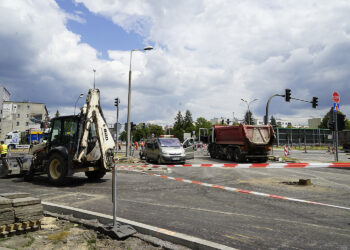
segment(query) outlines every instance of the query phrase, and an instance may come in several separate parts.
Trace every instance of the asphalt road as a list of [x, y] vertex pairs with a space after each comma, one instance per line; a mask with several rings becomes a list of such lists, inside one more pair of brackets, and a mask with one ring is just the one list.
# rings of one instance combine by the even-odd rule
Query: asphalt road
[[[187, 234], [240, 249], [339, 249], [344, 250], [350, 248], [350, 210], [263, 197], [249, 194], [232, 192], [193, 184], [185, 183], [128, 171], [118, 171], [118, 216], [124, 218]], [[325, 203], [350, 208], [350, 169], [246, 169], [175, 168], [161, 174], [175, 177], [272, 194]], [[22, 178], [16, 177], [0, 180], [0, 192], [9, 192], [20, 191], [29, 192], [45, 201], [86, 209], [112, 215], [111, 190], [111, 174], [107, 174], [99, 183], [91, 183], [80, 173], [74, 177], [69, 185], [64, 187], [54, 187], [49, 184], [46, 176], [36, 177], [34, 181], [30, 183], [23, 182]], [[205, 163], [224, 162], [220, 160], [213, 160], [198, 151], [196, 159], [189, 162], [196, 163]], [[297, 186], [292, 183], [301, 179], [311, 179], [313, 186]]]

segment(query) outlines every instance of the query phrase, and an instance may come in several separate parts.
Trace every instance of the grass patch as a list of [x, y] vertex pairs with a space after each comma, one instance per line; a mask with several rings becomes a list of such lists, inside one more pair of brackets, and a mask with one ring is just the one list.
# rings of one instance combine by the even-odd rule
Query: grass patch
[[22, 246], [25, 247], [30, 247], [33, 243], [35, 240], [35, 238], [27, 234], [26, 233], [25, 238], [29, 238], [28, 242], [27, 242]]
[[48, 238], [50, 240], [55, 242], [56, 243], [63, 240], [64, 239], [68, 238], [66, 237], [71, 233], [66, 231], [62, 231], [54, 234], [49, 235]]
[[283, 161], [288, 161], [299, 162], [299, 159], [295, 158], [293, 158], [284, 156], [282, 157], [281, 157]]
[[69, 231], [70, 229], [74, 227], [74, 224], [72, 223], [66, 223], [64, 226], [63, 230], [65, 231]]
[[3, 242], [9, 240], [8, 236], [7, 238], [0, 238], [0, 242]]
[[97, 244], [97, 240], [95, 236], [94, 236], [87, 240], [88, 248], [89, 250], [93, 250], [97, 249], [96, 242]]

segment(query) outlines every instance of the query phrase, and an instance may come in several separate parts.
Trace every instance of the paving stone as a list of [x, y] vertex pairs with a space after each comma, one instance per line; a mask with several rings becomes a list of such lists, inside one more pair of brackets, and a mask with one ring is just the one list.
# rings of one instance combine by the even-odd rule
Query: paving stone
[[15, 222], [15, 218], [13, 209], [11, 208], [2, 208], [4, 209], [0, 209], [0, 226], [8, 224], [11, 224]]
[[30, 220], [34, 220], [41, 219], [43, 216], [43, 208], [42, 204], [34, 204], [36, 205], [31, 205], [14, 207], [15, 218], [16, 222], [22, 222]]
[[23, 198], [29, 197], [30, 194], [29, 193], [21, 192], [17, 192], [13, 193], [0, 193], [0, 196], [3, 197], [10, 199]]
[[0, 197], [0, 209], [5, 208], [11, 208], [12, 206], [12, 201], [13, 200], [9, 199], [3, 197]]
[[20, 198], [14, 199], [13, 198], [12, 203], [14, 207], [20, 206], [24, 206], [29, 205], [39, 204], [41, 203], [41, 199], [32, 197], [27, 197], [25, 198]]

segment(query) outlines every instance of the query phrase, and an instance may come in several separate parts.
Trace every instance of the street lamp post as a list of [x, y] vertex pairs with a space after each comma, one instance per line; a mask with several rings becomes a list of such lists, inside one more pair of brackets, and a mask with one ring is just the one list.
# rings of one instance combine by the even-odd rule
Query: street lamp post
[[81, 97], [82, 98], [84, 95], [85, 94], [80, 94], [80, 95], [77, 99], [75, 103], [74, 112], [74, 116], [75, 114], [75, 112], [77, 103]]
[[[131, 137], [131, 132], [130, 119], [130, 115], [131, 97], [131, 77], [132, 73], [131, 69], [132, 57], [132, 53], [135, 51], [140, 51], [141, 49], [134, 49], [130, 51], [130, 60], [129, 75], [128, 94], [128, 101], [127, 120], [127, 138], [126, 153], [126, 157], [129, 157], [130, 153], [130, 149], [131, 143], [130, 145]], [[146, 46], [143, 50], [147, 51], [147, 50], [151, 50], [154, 48], [151, 46]]]
[[240, 99], [247, 104], [248, 110], [248, 123], [250, 126], [250, 119], [251, 121], [250, 112], [250, 104], [253, 102], [258, 100], [259, 99], [255, 99], [249, 102], [246, 100], [242, 98]]

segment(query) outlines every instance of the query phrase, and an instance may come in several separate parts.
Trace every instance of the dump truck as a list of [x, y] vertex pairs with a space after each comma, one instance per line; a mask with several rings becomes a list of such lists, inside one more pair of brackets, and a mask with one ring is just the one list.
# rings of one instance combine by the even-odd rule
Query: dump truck
[[209, 134], [209, 141], [208, 150], [211, 158], [227, 159], [236, 162], [266, 162], [268, 159], [268, 154], [272, 147], [272, 145], [275, 139], [275, 134], [272, 125], [249, 125], [241, 124], [239, 125], [214, 125]]
[[51, 128], [46, 142], [30, 146], [29, 154], [15, 157], [11, 156], [1, 159], [0, 172], [0, 177], [5, 177], [13, 173], [21, 173], [26, 180], [30, 180], [36, 175], [47, 174], [51, 183], [57, 185], [61, 185], [65, 183], [67, 178], [78, 172], [84, 172], [88, 179], [97, 180], [103, 177], [114, 165], [114, 159], [115, 143], [104, 118], [99, 99], [101, 94], [98, 89], [90, 89], [86, 101], [82, 109], [80, 114], [76, 115], [57, 117], [51, 120]]

